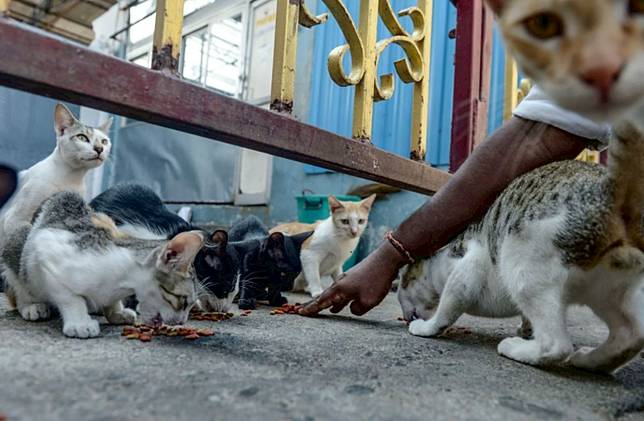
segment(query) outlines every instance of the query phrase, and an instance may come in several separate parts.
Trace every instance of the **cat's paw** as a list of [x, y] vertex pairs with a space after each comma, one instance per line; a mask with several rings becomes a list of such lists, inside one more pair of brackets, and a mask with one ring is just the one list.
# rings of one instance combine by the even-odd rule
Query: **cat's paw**
[[288, 299], [285, 297], [280, 295], [280, 296], [272, 298], [269, 302], [270, 305], [276, 307], [278, 307], [283, 306], [283, 305], [288, 303]]
[[45, 320], [51, 318], [51, 311], [49, 305], [44, 303], [35, 303], [27, 305], [19, 307], [19, 312], [21, 316], [24, 320], [31, 321]]
[[91, 319], [87, 321], [73, 322], [65, 322], [63, 328], [63, 332], [65, 336], [72, 338], [81, 338], [81, 339], [97, 337], [100, 333], [100, 328], [99, 323], [95, 320]]
[[438, 335], [446, 329], [438, 326], [433, 319], [427, 320], [418, 319], [412, 321], [409, 325], [409, 333], [415, 336], [430, 337]]
[[320, 296], [323, 292], [323, 289], [321, 288], [311, 288], [310, 290], [310, 294], [312, 298], [316, 298]]
[[106, 318], [109, 323], [115, 325], [131, 325], [135, 323], [137, 318], [137, 313], [131, 309], [125, 308], [121, 310], [113, 312], [106, 312], [105, 315]]
[[252, 310], [256, 309], [256, 300], [252, 299], [239, 299], [238, 306], [240, 310]]

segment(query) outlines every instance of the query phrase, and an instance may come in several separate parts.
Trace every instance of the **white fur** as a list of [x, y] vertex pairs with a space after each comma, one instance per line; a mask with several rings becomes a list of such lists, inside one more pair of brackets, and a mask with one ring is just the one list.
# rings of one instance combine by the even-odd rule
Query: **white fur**
[[[100, 332], [98, 322], [90, 317], [89, 313], [102, 311], [111, 324], [132, 324], [136, 319], [136, 313], [122, 306], [121, 300], [135, 293], [140, 303], [139, 309], [143, 322], [150, 323], [156, 318], [169, 324], [184, 323], [187, 319], [189, 310], [196, 299], [195, 283], [189, 278], [179, 287], [186, 297], [186, 308], [176, 309], [164, 298], [155, 276], [155, 271], [175, 264], [174, 260], [166, 263], [163, 259], [167, 245], [160, 251], [158, 258], [153, 251], [143, 260], [127, 248], [114, 245], [102, 250], [80, 249], [74, 242], [76, 236], [68, 231], [53, 228], [35, 229], [30, 233], [24, 248], [22, 262], [24, 279], [9, 283], [14, 287], [21, 315], [29, 321], [49, 316], [38, 312], [45, 303], [55, 306], [59, 311], [63, 320], [63, 333], [68, 337], [86, 338], [98, 336]], [[179, 256], [177, 261], [194, 258], [195, 250]], [[8, 276], [16, 276], [7, 270]], [[31, 304], [26, 299], [36, 304]]]
[[[19, 174], [19, 183], [17, 192], [0, 213], [0, 251], [5, 237], [15, 228], [25, 223], [30, 223], [33, 215], [44, 200], [56, 193], [63, 191], [72, 191], [84, 196], [84, 178], [88, 171], [101, 165], [109, 156], [111, 145], [106, 133], [111, 123], [111, 119], [99, 128], [89, 128], [79, 123], [66, 108], [59, 104], [56, 109], [55, 125], [56, 137], [56, 146], [49, 156]], [[88, 142], [81, 141], [76, 135], [86, 135]], [[102, 148], [100, 154], [93, 148]]]
[[337, 228], [331, 215], [317, 226], [307, 245], [302, 248], [300, 255], [302, 267], [302, 272], [295, 280], [295, 285], [302, 285], [303, 281], [308, 285], [308, 290], [313, 297], [319, 296], [323, 292], [322, 278], [330, 276], [335, 283], [342, 273], [342, 266], [355, 250], [359, 242], [360, 234], [364, 231], [364, 227], [360, 228], [356, 236], [349, 235], [346, 230]]
[[[553, 235], [560, 228], [563, 218], [557, 217], [532, 224], [519, 234], [508, 235], [501, 246], [498, 265], [492, 266], [484, 237], [468, 241], [467, 251], [462, 258], [450, 258], [446, 249], [437, 256], [426, 261], [423, 276], [407, 288], [399, 289], [399, 298], [406, 320], [420, 315], [421, 319], [411, 321], [409, 328], [411, 334], [419, 336], [434, 336], [440, 334], [464, 313], [489, 317], [507, 317], [522, 314], [533, 324], [535, 338], [528, 340], [518, 337], [506, 338], [498, 346], [499, 354], [524, 363], [537, 365], [567, 361], [574, 366], [590, 370], [613, 371], [627, 362], [641, 350], [644, 344], [644, 254], [636, 248], [624, 247], [613, 250], [592, 270], [564, 266], [552, 241]], [[573, 353], [573, 345], [566, 329], [565, 320], [566, 308], [572, 304], [588, 305], [608, 326], [610, 333], [605, 343], [593, 350], [583, 349]], [[619, 270], [609, 265], [615, 259], [629, 263]], [[428, 311], [434, 307], [437, 295], [441, 298], [434, 314], [430, 319]]]

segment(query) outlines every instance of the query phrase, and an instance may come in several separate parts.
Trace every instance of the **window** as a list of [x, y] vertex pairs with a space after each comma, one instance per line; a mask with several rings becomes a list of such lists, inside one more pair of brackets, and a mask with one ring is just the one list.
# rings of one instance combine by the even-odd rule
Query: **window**
[[130, 60], [132, 63], [145, 67], [149, 68], [150, 66], [150, 54], [148, 53], [144, 53]]
[[242, 45], [243, 39], [241, 15], [237, 15], [232, 17], [215, 21], [207, 27], [202, 28], [183, 37], [182, 74], [185, 79], [204, 85], [226, 95], [238, 96], [240, 89], [240, 80], [242, 72]]

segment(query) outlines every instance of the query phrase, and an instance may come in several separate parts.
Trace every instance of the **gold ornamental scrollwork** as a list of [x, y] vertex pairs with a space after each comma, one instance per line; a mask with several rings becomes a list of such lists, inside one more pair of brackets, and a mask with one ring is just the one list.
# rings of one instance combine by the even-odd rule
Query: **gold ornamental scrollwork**
[[[356, 140], [370, 141], [372, 132], [373, 102], [391, 99], [395, 89], [395, 78], [393, 73], [378, 75], [377, 69], [382, 54], [392, 44], [399, 45], [405, 57], [394, 62], [395, 72], [403, 83], [414, 85], [413, 103], [411, 120], [412, 134], [410, 155], [413, 159], [424, 160], [427, 128], [430, 54], [431, 40], [432, 0], [417, 0], [417, 5], [395, 12], [391, 0], [350, 0], [360, 2], [360, 12], [357, 26], [343, 0], [321, 0], [330, 11], [316, 16], [310, 11], [303, 0], [278, 0], [277, 11], [271, 109], [291, 112], [293, 103], [296, 61], [294, 51], [297, 47], [297, 26], [312, 28], [325, 23], [330, 17], [336, 21], [347, 43], [335, 47], [328, 55], [327, 66], [331, 79], [341, 87], [354, 86], [355, 92], [352, 135]], [[391, 36], [377, 40], [377, 28], [379, 18]], [[400, 22], [401, 18], [411, 19], [411, 30], [407, 31]], [[351, 62], [351, 68], [348, 73], [343, 66], [347, 54]]]

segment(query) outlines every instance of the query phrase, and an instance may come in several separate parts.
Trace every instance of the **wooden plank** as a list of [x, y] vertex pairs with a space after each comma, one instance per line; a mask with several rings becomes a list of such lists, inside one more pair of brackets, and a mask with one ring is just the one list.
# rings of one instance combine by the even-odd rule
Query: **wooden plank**
[[452, 125], [452, 141], [450, 153], [450, 171], [455, 172], [470, 154], [476, 145], [484, 140], [487, 130], [487, 110], [488, 104], [492, 35], [492, 13], [488, 11], [481, 0], [452, 0], [457, 8], [456, 42], [454, 94]]
[[367, 144], [360, 143], [294, 120], [288, 116], [253, 106], [159, 72], [150, 70], [111, 56], [105, 55], [62, 39], [54, 38], [38, 29], [0, 17], [0, 85], [73, 102], [90, 107], [282, 157], [327, 168], [333, 170], [421, 193], [432, 194], [449, 180], [449, 174], [424, 164], [403, 158]]

